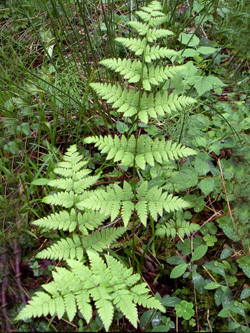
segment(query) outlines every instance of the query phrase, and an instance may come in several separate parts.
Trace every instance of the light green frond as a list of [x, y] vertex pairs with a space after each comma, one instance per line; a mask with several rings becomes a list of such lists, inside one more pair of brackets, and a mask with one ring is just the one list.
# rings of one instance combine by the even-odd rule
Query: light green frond
[[166, 309], [162, 306], [160, 301], [149, 295], [148, 294], [148, 288], [145, 287], [148, 286], [144, 283], [142, 283], [142, 284], [134, 286], [131, 290], [134, 293], [133, 298], [134, 302], [139, 303], [137, 304], [141, 305], [146, 308], [151, 308], [160, 310], [162, 312], [166, 312]]
[[[74, 182], [72, 178], [69, 178], [65, 179], [54, 179], [49, 181], [48, 184], [50, 186], [60, 189], [64, 189], [64, 190], [69, 192], [69, 191], [73, 190], [74, 186]], [[71, 174], [70, 176], [72, 176], [72, 171]], [[72, 170], [68, 170], [66, 171], [70, 171]]]
[[89, 293], [83, 290], [78, 293], [77, 292], [76, 297], [77, 305], [82, 315], [84, 315], [84, 317], [87, 323], [89, 323], [93, 315], [93, 312], [92, 307], [90, 303]]
[[[114, 59], [107, 59], [100, 61], [100, 65], [101, 64], [110, 69], [124, 76], [124, 79], [127, 79], [129, 83], [134, 83], [139, 81], [141, 77], [141, 75], [142, 63], [138, 60], [131, 61], [130, 59], [123, 59], [117, 58], [119, 59], [112, 58]], [[126, 37], [125, 40], [127, 41]]]
[[200, 228], [201, 227], [197, 224], [188, 222], [189, 221], [181, 220], [173, 221], [175, 220], [170, 220], [170, 221], [163, 224], [158, 224], [156, 227], [156, 235], [160, 237], [164, 237], [165, 236], [175, 238], [177, 234], [182, 238], [186, 237], [185, 236], [185, 235], [189, 237], [191, 234], [197, 232]]
[[59, 241], [48, 248], [40, 252], [36, 255], [37, 258], [48, 259], [56, 259], [60, 260], [63, 259], [65, 260], [71, 258], [73, 259], [76, 258], [80, 261], [83, 257], [83, 248], [82, 246], [80, 237], [78, 235], [74, 234], [73, 239], [70, 237], [68, 237]]
[[89, 176], [85, 179], [80, 180], [74, 183], [74, 187], [73, 188], [75, 192], [75, 193], [79, 194], [83, 192], [86, 189], [92, 186], [96, 183], [99, 178], [99, 175], [95, 176]]
[[[174, 113], [178, 111], [182, 111], [182, 109], [197, 102], [192, 97], [180, 96], [173, 94], [168, 95], [168, 92], [164, 91], [160, 91], [155, 94], [149, 94], [148, 96], [144, 93], [141, 100], [141, 110], [139, 113], [139, 119], [147, 123], [148, 121], [148, 116], [153, 118], [157, 118], [157, 116], [164, 116], [165, 113], [169, 114]], [[146, 115], [146, 120], [145, 118]]]
[[[74, 191], [76, 193], [81, 193], [86, 189], [95, 184], [96, 181], [98, 180], [99, 176], [88, 176], [87, 178], [74, 181], [73, 177], [75, 176], [72, 173], [72, 178], [68, 179], [60, 179], [50, 180], [48, 183], [48, 185], [52, 186], [59, 189], [62, 189], [69, 192], [72, 191]], [[83, 170], [86, 171], [90, 171], [91, 173], [91, 170]]]
[[128, 25], [138, 32], [139, 34], [139, 35], [143, 36], [147, 34], [149, 30], [149, 26], [146, 24], [141, 22], [135, 21], [130, 21], [126, 24]]
[[162, 7], [160, 3], [156, 1], [152, 1], [147, 7], [142, 7], [140, 11], [136, 11], [136, 15], [140, 17], [140, 19], [141, 19], [149, 25], [149, 26], [154, 27], [163, 23], [166, 22], [167, 18], [163, 12], [162, 11]]
[[121, 87], [116, 86], [116, 85], [97, 83], [92, 83], [91, 86], [97, 94], [105, 100], [107, 100], [107, 103], [111, 103], [113, 108], [117, 108], [117, 112], [124, 113], [124, 116], [133, 116], [137, 111], [139, 99], [139, 93], [134, 90], [130, 89], [126, 89], [122, 90]]
[[106, 215], [110, 215], [112, 221], [117, 217], [119, 213], [121, 208], [123, 209], [124, 202], [131, 201], [133, 200], [133, 196], [132, 189], [129, 190], [130, 185], [123, 185], [127, 188], [122, 189], [119, 185], [115, 184], [113, 189], [108, 187], [106, 191], [102, 190], [97, 190], [88, 198], [78, 203], [77, 206], [79, 209], [86, 208], [96, 210], [100, 210], [100, 212]]
[[[35, 296], [33, 296], [32, 300], [30, 300], [28, 304], [23, 308], [16, 318], [16, 320], [32, 318], [33, 317], [39, 317], [43, 315], [46, 316], [49, 314], [53, 315], [52, 316], [56, 314], [56, 311], [55, 300], [52, 299], [51, 296], [43, 292], [37, 292]], [[50, 309], [54, 309], [54, 311], [50, 311]]]
[[171, 31], [166, 29], [155, 29], [157, 28], [150, 29], [148, 24], [136, 21], [131, 21], [127, 23], [130, 26], [139, 33], [139, 35], [143, 36], [147, 35], [146, 38], [148, 42], [152, 42], [158, 39], [158, 38], [162, 38], [174, 35], [175, 34]]
[[[197, 154], [194, 150], [177, 144], [170, 141], [161, 140], [157, 139], [153, 140], [147, 135], [141, 135], [138, 140], [137, 145], [137, 153], [135, 158], [136, 166], [142, 169], [145, 169], [146, 163], [150, 164], [151, 166], [155, 166], [155, 162], [159, 163], [168, 162], [169, 160], [173, 160]], [[136, 141], [133, 134], [128, 141], [123, 134], [120, 140], [118, 136], [114, 136], [114, 140], [111, 136], [101, 137], [91, 137], [86, 140], [89, 143], [95, 143], [95, 147], [98, 147], [101, 153], [108, 153], [107, 159], [112, 159], [116, 162], [120, 160], [122, 165], [132, 166], [134, 159], [134, 154], [136, 147]]]
[[[174, 94], [169, 95], [167, 91], [160, 91], [155, 94], [143, 94], [141, 99], [139, 99], [139, 93], [131, 89], [126, 89], [122, 90], [115, 86], [99, 83], [92, 84], [93, 88], [99, 96], [111, 103], [113, 108], [117, 108], [117, 111], [123, 113], [125, 117], [129, 116], [130, 117], [136, 114], [137, 112], [139, 100], [140, 100], [140, 104], [139, 119], [147, 124], [149, 117], [156, 118], [162, 116], [166, 113], [168, 114], [175, 113], [190, 105], [196, 104], [196, 100], [191, 97], [181, 96]], [[144, 74], [143, 85], [146, 81], [147, 90], [150, 90], [152, 84], [158, 84], [171, 77], [180, 71], [184, 70], [184, 66], [167, 66], [163, 68], [159, 67], [150, 66], [148, 70]], [[90, 143], [86, 138], [85, 143]], [[105, 149], [105, 143], [103, 143], [103, 149]]]
[[[120, 281], [124, 282], [129, 288], [140, 280], [140, 275], [138, 274], [133, 274], [133, 270], [134, 269], [125, 267], [124, 264], [117, 260], [111, 256], [105, 255], [106, 260], [112, 277], [118, 277]], [[130, 282], [129, 280], [132, 276], [133, 277], [133, 281], [131, 280]]]
[[[129, 38], [117, 37], [119, 38], [115, 38], [115, 41], [121, 44], [126, 47], [131, 51], [135, 53], [136, 56], [138, 56], [142, 55], [145, 51], [145, 49], [147, 42], [146, 38], [141, 39], [133, 38]], [[138, 62], [140, 63], [139, 60]]]
[[69, 214], [67, 211], [62, 211], [58, 213], [55, 213], [43, 218], [37, 220], [31, 223], [40, 227], [44, 227], [50, 229], [55, 230], [57, 229], [65, 231], [67, 230], [70, 232], [74, 231], [76, 228], [77, 223], [76, 212], [73, 208]]
[[65, 192], [55, 193], [51, 195], [47, 196], [42, 199], [42, 202], [53, 205], [59, 205], [66, 208], [70, 208], [74, 206], [74, 205], [78, 200], [78, 196], [72, 191], [68, 192]]
[[112, 295], [113, 297], [113, 301], [118, 309], [120, 310], [131, 323], [134, 327], [137, 327], [138, 312], [135, 303], [133, 303], [133, 299], [129, 292], [126, 290], [121, 290], [117, 291], [116, 289], [116, 292]]
[[106, 216], [95, 211], [87, 211], [83, 213], [83, 214], [79, 212], [77, 216], [79, 230], [83, 235], [87, 235], [89, 234], [88, 230], [94, 230], [103, 224], [101, 223], [107, 219], [107, 216]]
[[[102, 275], [103, 279], [103, 282], [108, 282], [106, 281], [106, 277], [109, 273], [109, 271], [105, 263], [99, 255], [99, 254], [92, 250], [87, 250], [87, 252], [91, 266], [91, 271], [96, 275]], [[97, 282], [96, 280], [95, 283]]]
[[72, 173], [72, 172], [76, 172], [83, 168], [87, 163], [86, 161], [82, 161], [82, 156], [78, 153], [76, 145], [71, 145], [67, 150], [64, 156], [64, 162], [60, 162], [57, 164], [57, 168], [55, 168], [54, 172], [62, 176], [67, 177], [71, 177]]
[[[150, 65], [147, 70], [148, 71], [144, 71], [143, 76], [143, 85], [145, 80], [146, 81], [148, 85], [148, 81], [151, 85], [158, 85], [163, 82], [164, 82], [169, 78], [171, 78], [176, 74], [186, 69], [185, 68], [184, 66], [166, 66], [166, 67]], [[151, 90], [146, 87], [143, 88], [146, 90]]]
[[82, 262], [71, 259], [69, 259], [66, 261], [71, 268], [71, 270], [77, 280], [79, 280], [79, 282], [82, 286], [82, 290], [88, 290], [94, 288], [95, 288], [96, 285], [94, 279], [94, 275], [92, 271], [88, 268], [89, 267], [85, 265], [84, 266]]
[[[161, 310], [165, 310], [163, 307], [159, 308], [158, 303], [151, 301], [151, 297], [148, 297], [149, 290], [143, 285], [136, 288], [135, 285], [139, 279], [139, 274], [136, 274], [133, 283], [132, 280], [133, 276], [132, 269], [128, 269], [115, 259], [106, 255], [107, 265], [104, 261], [94, 250], [87, 251], [91, 264], [91, 268], [89, 268], [79, 261], [71, 259], [67, 259], [67, 263], [71, 268], [71, 270], [61, 267], [57, 267], [57, 272], [53, 272], [53, 281], [43, 286], [44, 292], [37, 292], [19, 314], [15, 320], [27, 319], [34, 317], [47, 316], [48, 314], [52, 316], [57, 315], [59, 319], [66, 313], [71, 322], [79, 309], [88, 323], [93, 314], [91, 303], [92, 299], [103, 323], [107, 332], [112, 322], [115, 307], [119, 309], [128, 320], [137, 328], [138, 314], [136, 304], [138, 299], [139, 304], [149, 304], [149, 306]], [[111, 280], [114, 272], [116, 276], [116, 280]], [[132, 283], [125, 283], [129, 278]], [[142, 301], [139, 297], [143, 297]]]
[[158, 213], [161, 217], [163, 214], [163, 210], [169, 213], [169, 212], [183, 209], [189, 207], [188, 203], [187, 203], [182, 199], [177, 197], [173, 197], [172, 193], [169, 196], [166, 192], [162, 193], [162, 189], [156, 186], [148, 190], [148, 183], [144, 182], [141, 186], [137, 188], [137, 197], [138, 201], [135, 208], [136, 208], [139, 218], [145, 227], [147, 223], [147, 218], [148, 212], [156, 222], [158, 218]]
[[171, 31], [166, 29], [159, 29], [153, 28], [155, 29], [149, 29], [149, 30], [147, 34], [147, 39], [149, 42], [153, 42], [160, 38], [166, 38], [166, 37], [174, 35], [175, 34]]
[[180, 54], [177, 51], [169, 49], [166, 47], [160, 47], [159, 45], [155, 46], [153, 46], [147, 45], [145, 51], [145, 60], [148, 64], [149, 63], [153, 60], [159, 59], [163, 58], [162, 59], [166, 58], [171, 60], [174, 57], [176, 57]]
[[66, 312], [68, 316], [70, 322], [72, 322], [73, 319], [77, 311], [76, 303], [76, 299], [74, 294], [70, 293], [66, 295], [65, 294], [64, 299]]
[[84, 237], [82, 241], [84, 248], [88, 250], [88, 249], [92, 249], [98, 252], [100, 252], [105, 249], [111, 244], [119, 238], [126, 230], [126, 228], [120, 227], [118, 228], [113, 228], [115, 229], [109, 228], [103, 229], [99, 231], [93, 233], [87, 237], [86, 238]]

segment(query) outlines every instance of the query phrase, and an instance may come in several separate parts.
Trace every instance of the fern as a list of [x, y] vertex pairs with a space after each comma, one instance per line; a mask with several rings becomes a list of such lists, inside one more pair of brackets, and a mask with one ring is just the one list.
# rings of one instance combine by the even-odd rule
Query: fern
[[88, 324], [93, 314], [91, 301], [93, 301], [107, 332], [113, 320], [114, 309], [119, 309], [135, 328], [137, 326], [138, 312], [135, 304], [137, 304], [160, 310], [165, 313], [165, 309], [159, 301], [148, 295], [149, 291], [145, 283], [137, 284], [140, 278], [139, 274], [132, 274], [132, 269], [127, 269], [115, 259], [109, 256], [105, 256], [107, 265], [96, 252], [91, 251], [87, 251], [91, 266], [91, 269], [79, 261], [68, 259], [67, 264], [72, 268], [70, 270], [60, 267], [57, 268], [57, 272], [53, 272], [53, 281], [47, 284], [42, 286], [45, 291], [36, 293], [26, 307], [22, 309], [16, 318], [17, 320], [50, 315], [52, 316], [57, 315], [59, 319], [66, 313], [71, 322], [79, 309]]
[[183, 209], [188, 207], [188, 204], [183, 200], [181, 198], [175, 197], [171, 194], [163, 193], [161, 188], [155, 187], [148, 189], [148, 183], [144, 182], [137, 190], [137, 203], [132, 202], [133, 198], [133, 194], [132, 187], [125, 181], [123, 190], [120, 186], [115, 184], [113, 189], [107, 187], [107, 191], [101, 190], [97, 191], [91, 196], [77, 205], [80, 208], [87, 208], [97, 210], [108, 215], [111, 215], [111, 220], [115, 219], [119, 213], [120, 209], [122, 209], [122, 216], [125, 226], [127, 226], [131, 216], [132, 211], [137, 210], [141, 222], [146, 226], [147, 217], [148, 211], [153, 219], [157, 222], [157, 214], [162, 215], [164, 210], [167, 212]]
[[164, 237], [165, 236], [175, 238], [177, 234], [182, 238], [186, 237], [184, 235], [189, 236], [193, 233], [197, 232], [200, 228], [200, 226], [194, 223], [191, 223], [184, 220], [177, 219], [176, 221], [172, 220], [171, 219], [168, 223], [157, 225], [156, 228], [156, 235], [160, 237]]
[[[106, 330], [109, 330], [116, 309], [120, 311], [137, 328], [138, 315], [137, 304], [149, 308], [157, 309], [164, 312], [164, 308], [158, 300], [151, 296], [145, 283], [139, 284], [140, 274], [132, 274], [132, 268], [128, 269], [110, 255], [105, 255], [105, 260], [96, 252], [102, 252], [126, 232], [132, 215], [133, 223], [133, 238], [135, 234], [135, 222], [140, 221], [146, 228], [149, 215], [155, 222], [166, 212], [173, 212], [188, 208], [188, 204], [184, 200], [165, 191], [163, 187], [149, 185], [143, 178], [143, 171], [156, 165], [168, 166], [168, 162], [177, 160], [196, 154], [192, 149], [180, 145], [169, 140], [155, 139], [139, 131], [139, 123], [153, 123], [159, 116], [164, 122], [166, 116], [177, 114], [195, 103], [195, 99], [162, 89], [169, 80], [185, 69], [183, 65], [173, 65], [173, 60], [180, 56], [178, 52], [156, 43], [158, 39], [174, 35], [168, 30], [157, 28], [168, 19], [163, 13], [161, 3], [154, 1], [136, 13], [140, 20], [127, 23], [139, 34], [138, 38], [129, 38], [117, 37], [116, 41], [131, 51], [135, 55], [129, 59], [105, 59], [99, 63], [106, 68], [117, 73], [124, 78], [124, 86], [119, 84], [95, 83], [89, 84], [94, 92], [111, 105], [119, 117], [132, 124], [128, 136], [122, 135], [93, 136], [85, 139], [85, 144], [93, 144], [102, 154], [106, 154], [106, 159], [118, 163], [124, 168], [132, 167], [133, 181], [125, 181], [101, 188], [95, 188], [99, 175], [90, 176], [91, 170], [86, 168], [87, 162], [82, 159], [74, 144], [68, 149], [63, 159], [54, 170], [59, 178], [50, 180], [48, 184], [56, 190], [44, 198], [42, 202], [61, 208], [61, 210], [34, 222], [36, 226], [52, 230], [64, 230], [67, 234], [56, 243], [38, 253], [37, 258], [63, 259], [70, 268], [58, 267], [53, 274], [53, 281], [42, 286], [44, 291], [36, 293], [30, 302], [17, 316], [16, 320], [49, 315], [57, 315], [59, 319], [66, 314], [71, 322], [78, 310], [89, 324], [93, 315], [93, 307], [97, 310]], [[178, 234], [182, 237], [196, 231], [197, 227], [187, 222], [171, 222], [157, 226], [157, 234], [171, 236]], [[112, 222], [121, 215], [125, 227], [109, 228], [100, 228], [110, 216]], [[137, 174], [141, 182], [137, 183]]]
[[42, 251], [36, 256], [38, 258], [59, 260], [64, 259], [76, 259], [81, 260], [84, 255], [84, 250], [91, 249], [100, 252], [105, 249], [126, 231], [126, 229], [121, 227], [120, 228], [110, 229], [104, 229], [93, 233], [88, 236], [84, 236], [84, 237], [73, 234], [73, 237], [68, 237], [59, 241], [48, 248]]
[[[148, 136], [144, 135], [141, 135], [136, 144], [136, 138], [132, 135], [128, 141], [123, 134], [120, 140], [116, 135], [113, 140], [110, 136], [102, 137], [90, 137], [84, 140], [87, 143], [95, 143], [95, 147], [98, 147], [101, 153], [108, 153], [107, 160], [112, 159], [116, 162], [121, 160], [121, 165], [133, 166], [135, 158], [135, 163], [138, 168], [145, 169], [147, 163], [152, 166], [154, 166], [156, 162], [161, 164], [170, 160], [174, 160], [183, 157], [190, 156], [196, 154], [196, 152], [190, 148], [182, 147], [170, 141], [160, 140], [159, 139], [153, 140]], [[137, 144], [137, 154], [134, 158], [134, 152]]]

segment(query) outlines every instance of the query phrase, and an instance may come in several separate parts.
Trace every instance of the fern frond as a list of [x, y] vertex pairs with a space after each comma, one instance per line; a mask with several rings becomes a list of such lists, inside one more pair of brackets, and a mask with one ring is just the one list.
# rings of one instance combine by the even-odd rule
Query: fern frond
[[133, 298], [134, 302], [139, 304], [146, 308], [150, 308], [157, 309], [163, 312], [165, 312], [165, 310], [160, 301], [149, 295], [148, 292], [147, 284], [146, 283], [142, 283], [139, 285], [137, 285], [130, 289], [134, 293]]
[[81, 260], [83, 257], [83, 247], [81, 242], [81, 238], [77, 234], [73, 234], [73, 239], [70, 237], [68, 237], [59, 241], [46, 249], [40, 252], [36, 255], [37, 258], [46, 259], [52, 259], [56, 260], [56, 259], [60, 260], [64, 259], [65, 260], [70, 258], [75, 259]]
[[40, 227], [43, 227], [54, 230], [58, 229], [60, 230], [67, 231], [71, 232], [75, 230], [77, 225], [76, 221], [77, 221], [75, 209], [71, 209], [70, 213], [66, 211], [65, 210], [58, 213], [55, 213], [43, 218], [37, 220], [31, 223]]
[[[59, 189], [62, 189], [69, 192], [72, 191], [79, 194], [83, 192], [83, 191], [96, 183], [96, 182], [99, 178], [99, 176], [88, 176], [87, 178], [78, 180], [79, 181], [74, 181], [74, 179], [60, 179], [50, 180], [48, 183], [48, 185], [52, 186]], [[88, 172], [92, 170], [84, 170], [86, 174], [86, 171]], [[72, 175], [73, 177], [75, 176], [73, 175]]]
[[174, 221], [175, 220], [171, 220], [167, 223], [163, 224], [158, 224], [156, 227], [156, 235], [160, 237], [164, 237], [165, 236], [175, 238], [177, 234], [182, 238], [186, 237], [184, 235], [189, 236], [193, 233], [197, 232], [200, 228], [201, 227], [197, 224], [188, 222], [184, 220], [180, 220]]
[[[159, 45], [155, 46], [153, 46], [147, 45], [145, 51], [145, 60], [148, 64], [149, 63], [153, 60], [157, 59], [166, 58], [171, 60], [174, 57], [176, 57], [180, 54], [177, 51], [169, 49], [165, 47], [160, 47]], [[176, 67], [178, 67], [177, 65]], [[180, 67], [182, 67], [181, 65]]]
[[[128, 48], [130, 51], [134, 52], [136, 56], [142, 55], [145, 51], [146, 46], [147, 42], [146, 38], [141, 39], [133, 38], [128, 38], [119, 37], [115, 38], [116, 43], [117, 42]], [[137, 61], [140, 63], [142, 62]]]
[[[88, 323], [92, 316], [92, 311], [91, 300], [92, 298], [97, 309], [106, 331], [108, 331], [113, 318], [114, 308], [117, 307], [136, 328], [138, 316], [136, 305], [137, 299], [139, 304], [146, 303], [145, 299], [149, 299], [148, 304], [154, 308], [159, 309], [165, 313], [165, 307], [159, 307], [157, 302], [153, 302], [147, 297], [149, 290], [145, 288], [145, 284], [136, 288], [135, 284], [139, 280], [138, 273], [132, 283], [127, 284], [125, 280], [133, 278], [132, 269], [128, 269], [119, 263], [117, 260], [106, 255], [107, 265], [95, 251], [87, 251], [91, 265], [90, 269], [81, 262], [71, 259], [67, 260], [67, 264], [72, 268], [70, 270], [60, 267], [57, 268], [57, 272], [53, 272], [53, 281], [45, 285], [41, 285], [45, 292], [37, 292], [28, 303], [21, 311], [15, 319], [18, 320], [31, 318], [49, 314], [52, 316], [57, 315], [59, 320], [66, 312], [71, 322], [73, 320], [78, 308]], [[110, 279], [115, 271], [116, 277], [116, 282]], [[142, 294], [143, 300], [139, 299]]]
[[185, 66], [166, 66], [166, 67], [150, 65], [147, 70], [144, 71], [142, 81], [143, 79], [143, 85], [145, 90], [149, 90], [152, 88], [149, 86], [149, 82], [152, 85], [158, 85], [163, 82], [167, 80], [169, 78], [171, 78], [176, 74], [184, 70], [185, 70]]
[[[124, 78], [128, 80], [129, 83], [134, 83], [139, 81], [141, 77], [142, 65], [141, 61], [137, 60], [132, 61], [129, 59], [123, 59], [117, 58], [119, 59], [112, 58], [114, 59], [107, 59], [100, 61], [100, 64], [104, 65], [105, 67], [110, 69], [124, 76]], [[135, 45], [137, 45], [139, 49], [138, 42], [135, 38], [135, 42], [136, 40], [137, 42]], [[116, 40], [119, 40], [124, 38], [116, 38]], [[130, 45], [130, 42], [125, 44]], [[128, 41], [125, 37], [124, 40]], [[134, 47], [131, 48], [134, 49]]]
[[155, 94], [149, 94], [148, 96], [144, 93], [141, 100], [141, 106], [142, 104], [141, 110], [139, 113], [139, 119], [144, 122], [148, 124], [148, 115], [152, 118], [157, 118], [157, 116], [164, 116], [165, 113], [170, 114], [175, 112], [180, 111], [187, 106], [196, 103], [196, 100], [190, 97], [183, 96], [179, 96], [174, 94], [170, 94], [169, 97], [167, 92], [160, 92], [160, 91]]
[[166, 29], [159, 29], [153, 28], [155, 29], [150, 29], [148, 25], [144, 23], [135, 21], [129, 21], [131, 22], [126, 23], [139, 33], [139, 35], [143, 36], [147, 35], [146, 39], [147, 39], [148, 42], [152, 42], [158, 39], [158, 38], [162, 38], [174, 35], [175, 34], [171, 31]]
[[92, 318], [93, 312], [92, 307], [90, 303], [89, 293], [83, 290], [82, 290], [77, 293], [76, 294], [76, 299], [77, 305], [82, 315], [83, 313], [84, 315], [84, 317], [87, 323], [89, 323], [91, 318]]
[[87, 237], [82, 239], [82, 242], [83, 246], [86, 250], [91, 249], [96, 250], [94, 251], [100, 252], [104, 249], [105, 249], [111, 244], [119, 238], [126, 230], [126, 228], [120, 227], [119, 228], [109, 229], [103, 229], [94, 233], [93, 233]]
[[135, 21], [130, 21], [126, 23], [128, 24], [126, 25], [128, 25], [138, 32], [140, 34], [138, 35], [145, 36], [149, 31], [149, 26], [146, 24], [141, 22]]
[[148, 42], [153, 42], [160, 38], [164, 38], [169, 36], [173, 36], [175, 34], [171, 31], [166, 29], [159, 29], [153, 28], [155, 29], [149, 29], [148, 33], [147, 34], [147, 38]]
[[126, 89], [122, 90], [121, 87], [115, 85], [98, 83], [92, 83], [91, 86], [96, 93], [105, 100], [107, 100], [107, 103], [112, 103], [112, 108], [117, 108], [117, 112], [123, 112], [125, 117], [130, 116], [132, 116], [137, 113], [138, 104], [139, 100], [139, 93], [134, 90], [130, 89]]
[[[60, 162], [57, 164], [57, 168], [55, 168], [54, 172], [62, 176], [68, 177], [67, 176], [67, 170], [64, 169], [68, 169], [74, 172], [76, 172], [78, 171], [86, 165], [88, 163], [85, 161], [81, 161], [82, 159], [82, 157], [77, 150], [77, 146], [75, 145], [71, 145], [67, 150], [64, 156], [64, 162]], [[66, 175], [63, 173], [66, 172]]]
[[109, 268], [110, 270], [111, 279], [111, 283], [115, 285], [115, 280], [117, 284], [117, 282], [121, 282], [120, 278], [121, 276], [123, 277], [122, 282], [128, 287], [130, 287], [136, 284], [140, 279], [140, 275], [138, 274], [133, 274], [133, 269], [132, 267], [128, 269], [128, 268], [123, 265], [122, 263], [111, 256], [105, 255], [106, 260]]
[[135, 11], [136, 15], [140, 17], [140, 19], [147, 23], [150, 27], [155, 27], [158, 25], [160, 25], [167, 21], [167, 18], [163, 12], [162, 14], [162, 6], [157, 1], [153, 1], [146, 7], [142, 7], [140, 11]]
[[[106, 215], [110, 215], [112, 222], [116, 218], [119, 213], [121, 208], [124, 210], [124, 203], [133, 201], [133, 194], [131, 186], [125, 181], [123, 190], [118, 184], [114, 184], [114, 189], [108, 187], [106, 191], [104, 190], [97, 190], [88, 198], [78, 203], [77, 206], [80, 209], [86, 208], [90, 209], [97, 210]], [[123, 215], [125, 219], [124, 220], [124, 225], [127, 226], [130, 217], [132, 212], [132, 205], [128, 204], [125, 204], [126, 210], [126, 214]]]
[[72, 191], [68, 192], [65, 192], [55, 193], [51, 195], [49, 195], [43, 198], [42, 201], [44, 203], [54, 205], [58, 205], [67, 208], [72, 208], [78, 201], [78, 195], [77, 195]]
[[145, 227], [147, 223], [147, 217], [148, 211], [153, 218], [156, 222], [158, 213], [162, 217], [164, 209], [168, 213], [172, 211], [180, 210], [189, 206], [187, 202], [180, 198], [175, 197], [171, 194], [168, 195], [166, 192], [162, 193], [162, 189], [156, 186], [148, 190], [148, 182], [144, 182], [137, 190], [137, 197], [138, 201], [135, 207], [139, 216], [140, 220]]
[[[116, 162], [120, 160], [122, 165], [133, 166], [135, 149], [137, 148], [137, 153], [135, 158], [136, 166], [142, 169], [145, 169], [146, 163], [150, 164], [151, 166], [155, 166], [155, 161], [158, 163], [169, 162], [167, 161], [177, 159], [197, 154], [195, 151], [189, 148], [183, 147], [179, 144], [173, 143], [169, 140], [170, 141], [161, 140], [157, 139], [153, 140], [147, 135], [141, 135], [138, 140], [137, 145], [133, 134], [128, 141], [123, 134], [120, 140], [117, 135], [113, 138], [109, 136], [103, 137], [100, 136], [90, 137], [85, 140], [85, 142], [90, 143], [95, 143], [95, 147], [98, 147], [101, 153], [108, 153], [107, 160], [112, 159]], [[184, 101], [185, 104], [185, 98]]]
[[79, 212], [77, 216], [77, 218], [79, 230], [83, 235], [87, 235], [90, 233], [86, 230], [91, 230], [91, 231], [102, 225], [102, 222], [107, 219], [107, 216], [98, 212], [92, 211], [85, 211], [83, 214]]

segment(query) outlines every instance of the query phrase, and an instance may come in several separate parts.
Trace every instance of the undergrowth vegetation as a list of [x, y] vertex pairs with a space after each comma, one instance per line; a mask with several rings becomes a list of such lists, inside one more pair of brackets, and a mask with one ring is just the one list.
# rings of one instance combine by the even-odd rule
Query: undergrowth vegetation
[[1, 172], [0, 209], [2, 223], [0, 244], [1, 320], [2, 331], [67, 331], [71, 332], [126, 331], [166, 332], [171, 331], [219, 331], [250, 332], [250, 245], [249, 198], [250, 172], [249, 136], [250, 126], [249, 103], [249, 1], [151, 1], [91, 0], [86, 2], [57, 0], [9, 0], [0, 2], [0, 17], [1, 61], [4, 65], [0, 79], [2, 90], [0, 97], [0, 168]]

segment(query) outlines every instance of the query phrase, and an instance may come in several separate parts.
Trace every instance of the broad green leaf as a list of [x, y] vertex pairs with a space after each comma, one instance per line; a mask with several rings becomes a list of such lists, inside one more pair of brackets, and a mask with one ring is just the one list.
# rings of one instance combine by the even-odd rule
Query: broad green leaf
[[182, 189], [187, 189], [187, 188], [195, 186], [198, 182], [198, 173], [192, 168], [186, 168], [177, 173], [179, 174], [170, 179], [174, 183], [180, 185]]
[[140, 324], [139, 324], [141, 328], [146, 326], [150, 319], [152, 319], [152, 315], [154, 312], [154, 310], [149, 310], [145, 312], [141, 315], [140, 320]]
[[219, 78], [210, 75], [210, 76], [203, 77], [197, 78], [196, 82], [194, 86], [199, 96], [203, 95], [206, 92], [216, 87], [220, 87], [225, 85]]
[[199, 212], [203, 210], [203, 209], [206, 204], [204, 200], [201, 196], [193, 195], [185, 195], [183, 198], [185, 201], [189, 203], [190, 207], [193, 207], [195, 212]]
[[217, 49], [212, 47], [202, 46], [198, 48], [197, 51], [198, 52], [204, 55], [207, 55], [215, 53]]
[[210, 170], [211, 169], [209, 163], [207, 161], [203, 161], [201, 158], [197, 157], [195, 159], [194, 166], [195, 170], [199, 173], [200, 176], [205, 176]]
[[243, 267], [242, 268], [242, 269], [245, 274], [249, 279], [250, 277], [250, 266], [245, 266]]
[[177, 278], [183, 275], [185, 272], [188, 266], [188, 264], [181, 264], [177, 266], [171, 271], [170, 278]]
[[215, 182], [213, 178], [209, 177], [210, 178], [205, 178], [201, 180], [198, 184], [198, 186], [206, 196], [210, 193], [215, 189]]
[[222, 253], [221, 251], [220, 259], [223, 259], [221, 260], [225, 259], [230, 256], [233, 252], [234, 251], [230, 248], [227, 248], [223, 249]]
[[221, 310], [218, 314], [219, 317], [226, 318], [230, 318], [231, 317], [231, 313], [229, 309], [227, 308], [225, 308]]
[[175, 296], [171, 297], [169, 295], [165, 295], [167, 296], [164, 296], [162, 301], [162, 305], [166, 307], [173, 307], [177, 304], [180, 304], [181, 300], [181, 299]]
[[185, 260], [179, 256], [174, 256], [172, 257], [171, 257], [166, 260], [167, 262], [168, 263], [174, 265], [179, 265], [184, 263], [185, 265]]
[[182, 317], [186, 320], [189, 320], [194, 314], [195, 313], [193, 309], [194, 304], [192, 302], [182, 301], [181, 302], [181, 303], [175, 306], [175, 309], [177, 317]]
[[42, 178], [34, 180], [30, 183], [33, 185], [42, 186], [42, 185], [46, 185], [49, 181], [50, 180], [45, 178]]
[[219, 283], [213, 282], [208, 283], [206, 286], [204, 286], [205, 289], [210, 290], [216, 289], [220, 287], [221, 285]]
[[196, 261], [202, 258], [206, 253], [208, 249], [208, 246], [206, 245], [201, 245], [197, 247], [194, 251], [192, 255], [191, 262]]
[[181, 53], [183, 57], [193, 57], [199, 54], [197, 51], [197, 50], [190, 48], [188, 48], [184, 50], [185, 51]]
[[125, 123], [118, 121], [116, 125], [116, 129], [117, 127], [118, 132], [122, 134], [127, 132], [129, 128], [128, 127]]
[[201, 294], [204, 294], [205, 293], [204, 286], [206, 285], [206, 281], [205, 280], [199, 273], [195, 272], [193, 272], [192, 275], [192, 280], [196, 290]]
[[182, 44], [187, 45], [190, 47], [197, 46], [199, 43], [199, 38], [194, 34], [190, 34], [182, 33], [179, 35], [179, 39]]
[[247, 288], [243, 289], [242, 293], [241, 291], [240, 299], [243, 299], [241, 300], [248, 298], [250, 295], [250, 288]]

